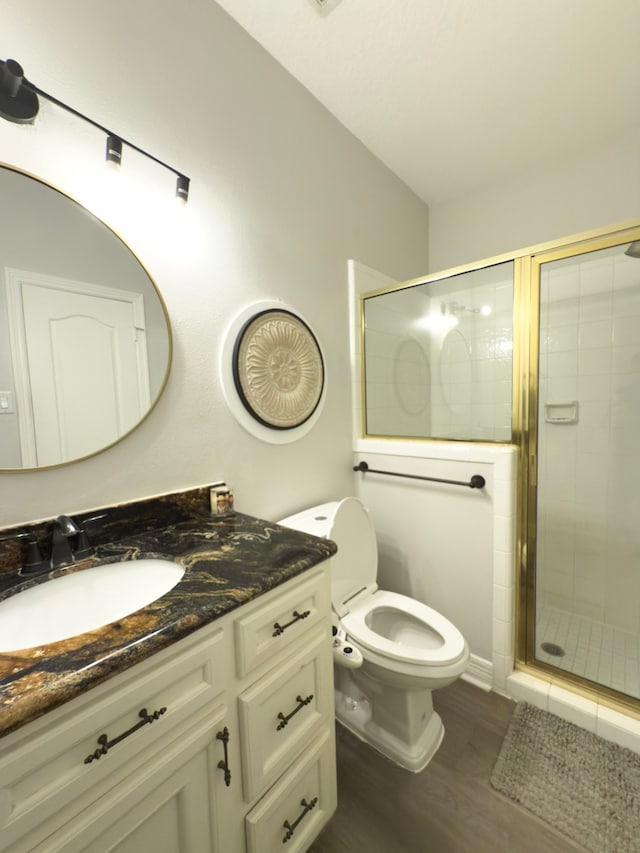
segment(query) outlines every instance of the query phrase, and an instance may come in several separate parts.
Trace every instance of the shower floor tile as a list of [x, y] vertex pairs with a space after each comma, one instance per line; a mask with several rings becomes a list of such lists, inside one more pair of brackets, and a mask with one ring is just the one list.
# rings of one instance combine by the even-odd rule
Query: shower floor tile
[[[537, 609], [536, 632], [536, 659], [636, 698], [640, 698], [640, 643], [637, 635], [604, 624], [548, 605], [539, 604]], [[558, 646], [564, 651], [564, 655], [551, 654], [542, 648], [543, 644]]]

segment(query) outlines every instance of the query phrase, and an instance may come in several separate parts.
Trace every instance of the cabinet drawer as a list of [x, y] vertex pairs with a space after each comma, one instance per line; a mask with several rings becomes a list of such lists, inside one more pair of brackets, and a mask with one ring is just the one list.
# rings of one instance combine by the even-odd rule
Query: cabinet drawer
[[245, 819], [247, 853], [272, 853], [286, 849], [288, 853], [303, 853], [336, 809], [335, 756], [333, 729], [326, 728], [308, 744], [308, 750], [259, 802], [249, 813]]
[[[12, 749], [10, 738], [0, 753], [0, 850], [6, 850], [16, 838], [54, 815], [62, 822], [65, 806], [72, 803], [75, 810], [93, 801], [122, 777], [146, 761], [149, 755], [175, 738], [177, 726], [199, 709], [221, 703], [216, 671], [223, 667], [223, 632], [218, 629], [199, 641], [186, 642], [179, 652], [169, 649], [65, 705], [31, 727], [29, 740], [19, 731], [18, 749]], [[107, 740], [106, 753], [102, 752], [99, 739], [104, 734]], [[144, 708], [153, 722], [145, 723], [140, 713]]]
[[239, 696], [238, 705], [242, 751], [243, 789], [246, 802], [250, 802], [269, 786], [305, 747], [315, 730], [332, 718], [333, 702], [333, 675], [329, 635], [322, 629], [294, 655], [278, 668], [270, 670], [264, 677]]
[[263, 604], [251, 608], [250, 612], [236, 619], [235, 624], [236, 656], [237, 675], [240, 679], [267, 661], [274, 662], [274, 658], [290, 653], [301, 636], [325, 618], [330, 608], [328, 577], [322, 572], [317, 572], [314, 576], [306, 578], [285, 591], [275, 590], [269, 594]]

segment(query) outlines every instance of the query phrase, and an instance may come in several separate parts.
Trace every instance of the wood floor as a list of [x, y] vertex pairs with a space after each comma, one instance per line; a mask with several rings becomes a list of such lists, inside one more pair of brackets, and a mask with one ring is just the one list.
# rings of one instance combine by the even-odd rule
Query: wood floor
[[492, 788], [489, 779], [515, 705], [509, 700], [459, 680], [449, 687], [434, 692], [434, 705], [444, 722], [445, 736], [438, 753], [423, 772], [415, 774], [401, 769], [355, 737], [341, 726], [337, 726], [338, 787], [338, 810], [310, 849], [311, 853], [566, 853], [585, 850]]

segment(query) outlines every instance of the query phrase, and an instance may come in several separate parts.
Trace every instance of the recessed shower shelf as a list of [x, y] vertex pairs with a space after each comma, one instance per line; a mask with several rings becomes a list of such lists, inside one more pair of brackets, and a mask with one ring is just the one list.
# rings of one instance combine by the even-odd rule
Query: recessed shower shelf
[[576, 400], [562, 403], [545, 403], [544, 407], [545, 413], [545, 422], [553, 424], [574, 424], [578, 423], [579, 404]]

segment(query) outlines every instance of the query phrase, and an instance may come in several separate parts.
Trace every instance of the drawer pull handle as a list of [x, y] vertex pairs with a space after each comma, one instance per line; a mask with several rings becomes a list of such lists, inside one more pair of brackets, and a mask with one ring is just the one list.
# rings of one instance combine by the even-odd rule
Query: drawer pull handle
[[295, 609], [292, 614], [293, 618], [289, 622], [282, 626], [278, 622], [274, 623], [274, 630], [272, 636], [276, 637], [282, 634], [284, 630], [298, 621], [306, 618], [310, 615], [311, 611], [307, 610], [300, 613]]
[[283, 844], [287, 842], [293, 835], [297, 827], [306, 814], [314, 808], [318, 801], [318, 797], [314, 797], [309, 803], [303, 798], [300, 803], [303, 808], [304, 809], [292, 825], [289, 821], [284, 821], [283, 826], [287, 831], [282, 841]]
[[286, 727], [290, 719], [313, 700], [313, 694], [311, 694], [304, 698], [299, 695], [296, 696], [296, 700], [299, 704], [295, 707], [293, 711], [286, 715], [281, 712], [278, 713], [277, 717], [280, 721], [277, 727], [277, 731], [281, 730]]
[[163, 707], [149, 714], [145, 708], [141, 709], [138, 714], [140, 721], [124, 732], [110, 741], [106, 733], [99, 736], [97, 740], [99, 747], [84, 759], [84, 763], [87, 764], [99, 759], [104, 755], [112, 748], [136, 731], [148, 724], [151, 724], [167, 711], [167, 707]]
[[231, 778], [231, 774], [228, 763], [228, 756], [227, 747], [229, 740], [229, 732], [227, 727], [225, 726], [222, 731], [217, 733], [215, 737], [223, 742], [224, 752], [224, 759], [221, 759], [216, 766], [224, 772], [224, 780], [226, 787], [230, 786]]

